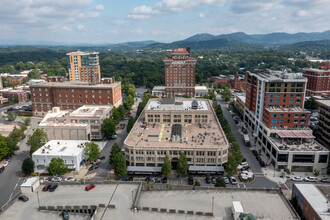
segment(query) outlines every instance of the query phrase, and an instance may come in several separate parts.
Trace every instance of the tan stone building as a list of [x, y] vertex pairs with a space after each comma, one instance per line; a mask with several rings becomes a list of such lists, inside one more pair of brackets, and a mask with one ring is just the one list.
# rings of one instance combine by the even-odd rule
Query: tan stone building
[[109, 118], [111, 114], [112, 106], [91, 106], [85, 105], [76, 110], [72, 112], [68, 110], [61, 111], [59, 107], [56, 107], [50, 112], [46, 115], [39, 125], [39, 128], [43, 128], [46, 132], [50, 140], [98, 140], [103, 139], [103, 135], [101, 130], [102, 126], [102, 123], [105, 118]]
[[181, 99], [167, 98], [165, 99], [150, 99], [147, 105], [124, 142], [125, 154], [126, 159], [129, 166], [139, 166], [158, 167], [162, 166], [166, 154], [172, 162], [172, 168], [176, 167], [180, 153], [184, 152], [187, 157], [188, 164], [198, 166], [220, 166], [228, 161], [228, 148], [229, 144], [227, 140], [220, 124], [217, 119], [210, 100], [198, 99]]

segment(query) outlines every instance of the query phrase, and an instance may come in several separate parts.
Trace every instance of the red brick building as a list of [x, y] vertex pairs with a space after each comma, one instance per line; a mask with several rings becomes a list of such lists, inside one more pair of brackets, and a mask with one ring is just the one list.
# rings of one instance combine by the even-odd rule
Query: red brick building
[[28, 97], [27, 92], [23, 90], [17, 90], [13, 89], [11, 90], [6, 90], [0, 91], [3, 97], [8, 99], [8, 101], [18, 103], [23, 103], [27, 101]]
[[244, 76], [242, 77], [240, 77], [240, 75], [236, 73], [234, 77], [234, 79], [230, 79], [229, 82], [231, 86], [231, 89], [238, 90], [245, 90], [246, 88], [246, 81]]
[[50, 82], [34, 85], [30, 87], [31, 94], [31, 98], [33, 110], [33, 114], [38, 116], [42, 116], [54, 107], [59, 107], [64, 110], [71, 109], [69, 110], [74, 110], [84, 105], [111, 105], [118, 106], [122, 104], [121, 87], [121, 82], [114, 82], [114, 78], [106, 78], [102, 80], [106, 83], [102, 84], [90, 84], [86, 82], [71, 82], [67, 81], [59, 82]]
[[182, 48], [173, 51], [171, 56], [169, 59], [168, 57], [164, 59], [165, 67], [165, 96], [173, 96], [171, 97], [187, 95], [194, 97], [195, 95], [195, 66], [197, 61], [194, 57], [190, 57], [190, 47], [186, 48], [188, 49]]
[[320, 68], [318, 69], [308, 68], [310, 69], [303, 69], [303, 76], [307, 78], [308, 79], [306, 91], [306, 96], [313, 96], [327, 94], [325, 95], [330, 95], [330, 62], [328, 61], [326, 62], [322, 62]]
[[[305, 89], [307, 81], [306, 79], [297, 74], [289, 74], [282, 72], [254, 71], [252, 72], [248, 72], [247, 77], [246, 102], [245, 106], [250, 111], [269, 128], [284, 128], [289, 129], [300, 128], [304, 128], [308, 127], [309, 112], [304, 109], [304, 105]], [[253, 127], [254, 127], [253, 123], [247, 122]]]
[[211, 76], [210, 78], [214, 80], [214, 83], [225, 84], [229, 82], [226, 76], [220, 77], [222, 76]]

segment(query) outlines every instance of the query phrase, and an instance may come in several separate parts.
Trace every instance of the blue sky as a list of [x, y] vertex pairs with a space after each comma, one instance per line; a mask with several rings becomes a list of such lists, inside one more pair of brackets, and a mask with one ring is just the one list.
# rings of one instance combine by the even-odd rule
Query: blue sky
[[28, 41], [43, 41], [89, 43], [114, 43], [131, 41], [152, 40], [167, 42], [183, 39], [198, 33], [224, 34], [241, 31], [249, 34], [279, 32], [295, 33], [300, 32], [318, 32], [330, 29], [330, 7], [329, 0], [203, 0], [89, 0], [0, 0], [0, 40], [6, 39], [14, 40], [22, 39]]

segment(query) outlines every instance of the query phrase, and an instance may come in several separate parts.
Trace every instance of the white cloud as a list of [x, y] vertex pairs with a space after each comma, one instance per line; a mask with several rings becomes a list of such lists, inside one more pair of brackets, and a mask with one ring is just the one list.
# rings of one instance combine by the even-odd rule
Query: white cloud
[[141, 35], [143, 32], [143, 30], [141, 29], [136, 29], [134, 30], [133, 30], [130, 32]]
[[96, 5], [95, 9], [98, 11], [100, 11], [104, 10], [104, 5], [100, 4]]
[[198, 17], [201, 18], [205, 18], [206, 17], [205, 14], [201, 13], [200, 13]]
[[116, 20], [114, 23], [119, 26], [129, 26], [129, 23], [127, 21], [123, 20]]
[[64, 26], [61, 28], [65, 31], [69, 31], [67, 32], [72, 31], [72, 29], [66, 26]]
[[192, 0], [194, 1], [188, 0], [163, 0], [159, 2], [152, 6], [147, 6], [145, 5], [139, 6], [130, 11], [130, 12], [127, 17], [129, 18], [136, 19], [146, 19], [150, 17], [150, 15], [166, 13], [178, 13], [184, 11], [194, 9], [203, 6], [223, 6], [227, 0]]
[[85, 28], [85, 26], [83, 25], [78, 25], [78, 30], [81, 30]]
[[91, 12], [81, 13], [80, 12], [79, 17], [83, 19], [90, 18], [96, 18], [100, 16], [100, 12], [98, 11], [89, 11]]

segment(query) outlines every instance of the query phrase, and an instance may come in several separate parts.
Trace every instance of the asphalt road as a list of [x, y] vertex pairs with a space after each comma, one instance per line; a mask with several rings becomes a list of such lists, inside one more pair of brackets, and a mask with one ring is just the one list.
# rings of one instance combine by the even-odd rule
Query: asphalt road
[[[100, 157], [104, 156], [105, 160], [101, 161], [97, 170], [96, 176], [93, 179], [97, 181], [103, 181], [108, 175], [109, 171], [111, 167], [109, 163], [109, 157], [112, 147], [115, 142], [117, 142], [121, 148], [124, 144], [124, 140], [126, 139], [127, 135], [126, 128], [128, 121], [129, 120], [123, 120], [119, 123], [121, 124], [125, 124], [125, 128], [120, 130], [117, 130], [117, 137], [115, 140], [111, 140], [105, 141], [106, 144], [100, 154]], [[131, 112], [132, 112], [132, 116], [135, 117], [138, 105], [141, 101], [144, 93], [147, 89], [139, 88], [135, 91], [140, 95], [140, 98], [135, 99], [135, 103]]]
[[20, 149], [16, 151], [11, 160], [9, 164], [5, 169], [3, 173], [0, 174], [0, 207], [4, 205], [10, 198], [16, 194], [17, 194], [20, 189], [20, 185], [23, 181], [21, 178], [22, 174], [21, 169], [22, 164], [24, 159], [29, 156], [29, 146], [26, 144], [27, 140], [27, 136], [32, 133], [32, 129], [37, 127], [38, 123], [41, 119], [31, 118], [31, 125], [28, 130], [27, 133], [26, 138], [22, 139], [19, 145]]

